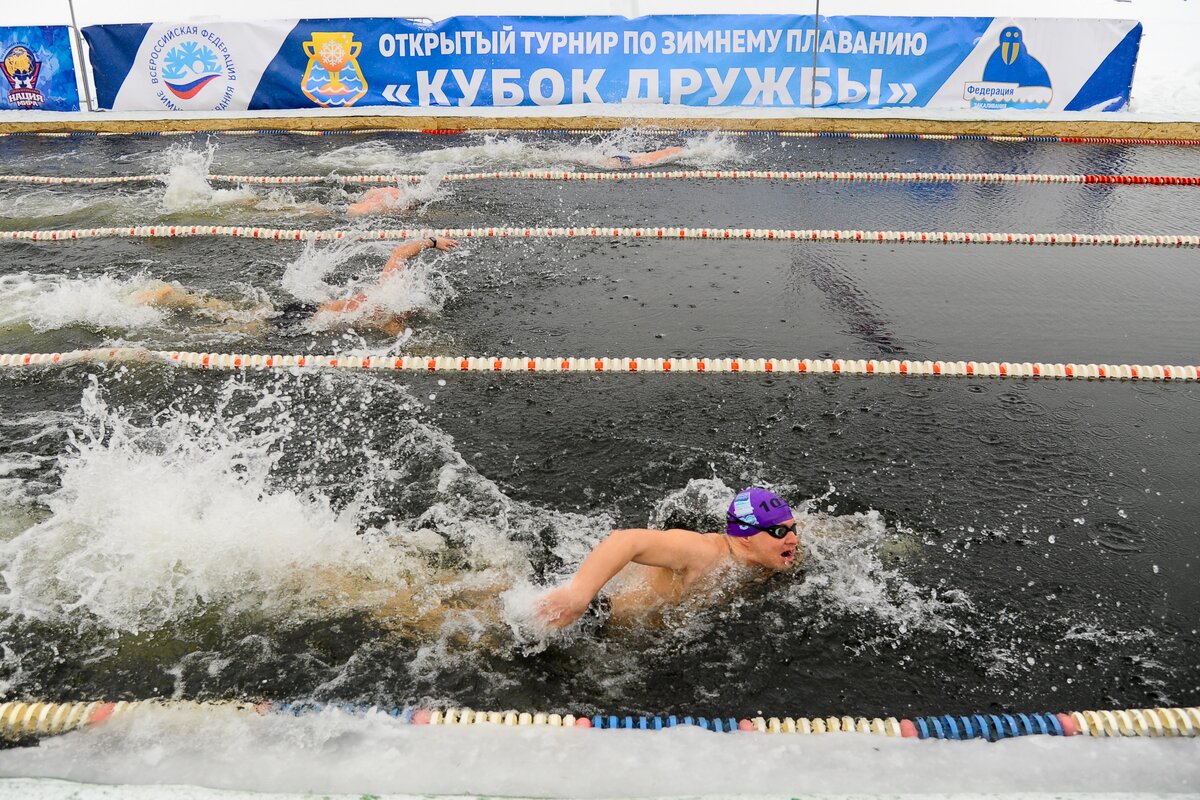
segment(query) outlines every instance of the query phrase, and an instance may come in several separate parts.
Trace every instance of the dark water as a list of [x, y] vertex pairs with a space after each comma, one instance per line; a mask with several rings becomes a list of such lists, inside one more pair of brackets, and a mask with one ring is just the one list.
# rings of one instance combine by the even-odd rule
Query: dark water
[[[190, 373], [164, 368], [80, 368], [0, 374], [0, 474], [7, 510], [0, 513], [0, 690], [5, 698], [306, 698], [399, 704], [428, 700], [488, 708], [718, 714], [896, 714], [1197, 704], [1200, 700], [1200, 538], [1197, 519], [1200, 391], [1194, 385], [734, 376], [319, 375]], [[416, 299], [415, 334], [396, 343], [370, 332], [268, 326], [258, 335], [215, 331], [182, 314], [142, 323], [107, 308], [124, 295], [94, 282], [162, 279], [227, 298], [258, 290], [277, 307], [292, 301], [285, 275], [321, 256], [294, 243], [194, 239], [5, 245], [2, 351], [54, 351], [112, 343], [276, 353], [335, 350], [481, 354], [825, 356], [1196, 364], [1196, 253], [1187, 250], [601, 241], [473, 242], [451, 254], [420, 257], [433, 295]], [[387, 227], [599, 224], [1194, 234], [1200, 226], [1192, 187], [873, 185], [676, 181], [596, 185], [502, 182], [458, 184], [428, 197]], [[757, 480], [776, 485], [795, 505], [812, 499], [808, 567], [655, 630], [536, 642], [510, 631], [511, 609], [568, 571], [609, 526], [709, 525], [734, 488]], [[678, 166], [1196, 175], [1195, 150], [1170, 147], [733, 138], [693, 140]], [[231, 137], [220, 140], [210, 171], [274, 175], [587, 165], [608, 152], [677, 141], [625, 135], [613, 142], [531, 134], [505, 137]], [[160, 186], [111, 189], [3, 189], [9, 230], [169, 220], [342, 227], [347, 193], [332, 187], [304, 188], [251, 207], [204, 200], [166, 211]], [[0, 139], [8, 173], [97, 174], [166, 171], [204, 143], [115, 137], [91, 140]], [[433, 633], [381, 620], [358, 589], [413, 590], [427, 606], [446, 600], [455, 612]], [[329, 282], [377, 270], [387, 249], [363, 248], [338, 255]], [[489, 585], [460, 603], [436, 587], [467, 587]], [[492, 599], [516, 583], [511, 606]]]

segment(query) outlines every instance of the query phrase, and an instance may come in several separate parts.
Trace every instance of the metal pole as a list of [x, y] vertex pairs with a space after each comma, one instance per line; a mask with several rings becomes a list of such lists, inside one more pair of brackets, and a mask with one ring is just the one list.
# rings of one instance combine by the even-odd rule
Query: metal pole
[[812, 77], [810, 88], [810, 98], [812, 107], [816, 108], [815, 95], [815, 88], [817, 64], [817, 58], [819, 42], [820, 0], [816, 0], [814, 16], [813, 62]]
[[73, 0], [68, 0], [71, 19], [71, 25], [74, 35], [76, 50], [78, 54], [81, 80], [84, 90], [85, 100], [88, 112], [94, 111], [90, 89], [87, 59], [84, 52], [82, 37], [76, 19]]

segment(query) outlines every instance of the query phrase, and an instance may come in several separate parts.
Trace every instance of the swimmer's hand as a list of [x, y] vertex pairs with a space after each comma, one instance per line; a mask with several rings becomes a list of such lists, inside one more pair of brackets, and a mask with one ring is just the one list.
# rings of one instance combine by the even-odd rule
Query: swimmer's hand
[[437, 237], [433, 239], [435, 248], [442, 251], [448, 251], [459, 246], [459, 243], [455, 240], [448, 237]]
[[570, 584], [550, 591], [536, 605], [536, 616], [541, 623], [552, 629], [561, 629], [575, 622], [583, 615], [592, 599], [584, 593], [574, 589]]

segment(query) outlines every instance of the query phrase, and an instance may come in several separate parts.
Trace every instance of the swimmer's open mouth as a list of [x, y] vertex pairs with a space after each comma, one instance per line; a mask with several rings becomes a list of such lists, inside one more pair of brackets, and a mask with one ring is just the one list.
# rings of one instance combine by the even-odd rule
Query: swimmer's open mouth
[[795, 549], [790, 549], [781, 552], [781, 558], [788, 560], [793, 559], [795, 555]]

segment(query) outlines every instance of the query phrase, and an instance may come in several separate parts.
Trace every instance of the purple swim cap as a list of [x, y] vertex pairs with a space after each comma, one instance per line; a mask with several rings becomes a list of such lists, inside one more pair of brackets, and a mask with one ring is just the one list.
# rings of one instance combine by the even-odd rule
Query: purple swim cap
[[[731, 503], [728, 514], [726, 531], [728, 535], [738, 537], [748, 537], [759, 533], [761, 529], [780, 524], [794, 517], [793, 512], [784, 500], [769, 490], [757, 487], [750, 487], [739, 492]], [[738, 524], [737, 519], [751, 524], [747, 525]]]

